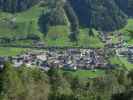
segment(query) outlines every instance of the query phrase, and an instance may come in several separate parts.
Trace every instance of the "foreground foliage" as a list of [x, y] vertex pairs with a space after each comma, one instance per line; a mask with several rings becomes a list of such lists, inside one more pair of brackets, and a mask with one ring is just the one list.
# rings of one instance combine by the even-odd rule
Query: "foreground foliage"
[[0, 71], [0, 100], [132, 100], [133, 98], [132, 92], [133, 82], [133, 70], [129, 71], [122, 69], [110, 70], [106, 70], [106, 72], [104, 76], [98, 76], [95, 78], [89, 78], [89, 76], [84, 78], [82, 77], [78, 77], [66, 71], [64, 72], [58, 69], [52, 68], [47, 72], [42, 71], [36, 68], [28, 68], [24, 65], [20, 68], [14, 68], [10, 63], [6, 63], [4, 69]]

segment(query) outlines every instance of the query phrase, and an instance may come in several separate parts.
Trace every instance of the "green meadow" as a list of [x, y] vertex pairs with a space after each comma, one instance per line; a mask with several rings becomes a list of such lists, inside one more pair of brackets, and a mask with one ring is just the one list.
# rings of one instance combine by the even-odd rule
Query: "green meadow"
[[88, 78], [94, 78], [104, 76], [106, 74], [105, 71], [106, 70], [97, 70], [99, 69], [95, 70], [80, 70], [80, 69], [76, 71], [68, 70], [63, 70], [62, 69], [63, 73], [68, 73], [73, 76], [76, 77], [78, 77], [82, 79], [83, 78], [87, 79]]
[[1, 47], [0, 48], [0, 56], [15, 56], [22, 53], [26, 51], [26, 49], [19, 48], [15, 48], [3, 47], [5, 48]]
[[[70, 30], [68, 26], [57, 26], [49, 27], [48, 35], [45, 37], [44, 37], [43, 33], [41, 33], [39, 29], [38, 22], [39, 16], [43, 13], [47, 12], [48, 10], [47, 6], [43, 7], [38, 6], [40, 5], [36, 5], [26, 11], [14, 14], [2, 12], [0, 12], [0, 37], [12, 38], [17, 37], [23, 37], [28, 35], [29, 34], [34, 34], [40, 37], [40, 41], [44, 42], [46, 46], [62, 46], [60, 47], [66, 46], [83, 47], [100, 48], [104, 47], [104, 43], [102, 43], [98, 35], [95, 30], [94, 30], [96, 34], [93, 36], [89, 36], [87, 32], [87, 29], [81, 29], [79, 33], [78, 40], [78, 42], [71, 42], [69, 38], [69, 36]], [[31, 45], [32, 43], [32, 41], [30, 40], [25, 40], [23, 41], [14, 41], [13, 44], [21, 44], [25, 43]]]

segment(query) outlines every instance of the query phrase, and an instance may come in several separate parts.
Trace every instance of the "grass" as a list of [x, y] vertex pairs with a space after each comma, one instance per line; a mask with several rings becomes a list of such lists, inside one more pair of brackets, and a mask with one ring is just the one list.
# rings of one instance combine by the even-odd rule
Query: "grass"
[[119, 31], [125, 32], [127, 30], [133, 30], [133, 19], [131, 18], [132, 19], [128, 19], [127, 25], [122, 29]]
[[[70, 31], [68, 26], [58, 26], [50, 27], [48, 33], [47, 37], [44, 38], [42, 33], [39, 31], [38, 22], [39, 17], [43, 11], [43, 13], [45, 13], [49, 10], [48, 9], [47, 7], [41, 7], [38, 5], [36, 5], [32, 7], [32, 8], [25, 11], [19, 13], [13, 14], [8, 13], [0, 12], [0, 36], [5, 37], [13, 38], [19, 36], [26, 36], [31, 33], [37, 34], [41, 39], [41, 41], [44, 41], [47, 46], [59, 46], [63, 47], [65, 46], [69, 46], [74, 47], [72, 46], [82, 47], [86, 47], [97, 48], [105, 46], [103, 44], [98, 37], [98, 35], [96, 35], [93, 37], [89, 37], [87, 34], [87, 29], [81, 29], [80, 31], [78, 45], [75, 45], [76, 43], [71, 42], [69, 38], [68, 39]], [[18, 42], [20, 41], [13, 42], [16, 44], [23, 44], [21, 43], [31, 44], [31, 41], [27, 41], [26, 39], [26, 42]], [[15, 27], [11, 27], [13, 26], [11, 22], [13, 20], [15, 20]], [[27, 42], [29, 42], [29, 43], [25, 43]]]
[[81, 29], [78, 36], [78, 42], [77, 44], [73, 42], [70, 41], [69, 36], [70, 31], [68, 27], [66, 26], [57, 26], [53, 27], [50, 27], [47, 37], [45, 39], [45, 43], [50, 46], [62, 46], [60, 47], [66, 46], [79, 47], [90, 48], [88, 47], [93, 48], [102, 48], [104, 47], [104, 43], [102, 43], [99, 37], [99, 35], [97, 31], [93, 30], [94, 32], [94, 36], [89, 36], [88, 33], [88, 29]]
[[119, 43], [119, 41], [118, 36], [114, 35], [111, 35], [110, 38], [112, 39], [112, 43], [115, 44]]
[[68, 37], [69, 29], [67, 26], [62, 26], [64, 25], [60, 26], [56, 26], [50, 27], [47, 35], [44, 40], [47, 45], [50, 46], [62, 46], [60, 47], [67, 46], [71, 46], [72, 43], [70, 41]]
[[[128, 31], [126, 30], [132, 30], [133, 32], [133, 19], [129, 19], [127, 24], [124, 28], [119, 31], [125, 34], [123, 34], [123, 39], [126, 40], [128, 45], [133, 45], [133, 38], [130, 36]], [[132, 32], [132, 34], [133, 34], [133, 33]]]
[[15, 56], [19, 54], [20, 54], [26, 50], [27, 49], [17, 48], [10, 48], [4, 47], [0, 47], [0, 56]]
[[83, 78], [94, 78], [99, 77], [105, 75], [105, 71], [103, 70], [94, 70], [96, 71], [92, 70], [83, 70], [71, 71], [63, 70], [63, 72], [65, 72], [69, 73], [74, 76], [76, 77]]
[[[80, 29], [80, 32], [78, 38], [78, 43], [71, 42], [69, 38], [68, 39], [70, 31], [70, 30], [68, 26], [58, 26], [50, 27], [48, 33], [47, 37], [44, 37], [43, 34], [39, 30], [38, 22], [39, 16], [43, 13], [41, 12], [46, 13], [48, 10], [47, 6], [43, 7], [38, 6], [40, 5], [36, 5], [31, 8], [25, 11], [19, 13], [13, 14], [2, 12], [0, 12], [0, 37], [6, 37], [13, 38], [19, 36], [26, 36], [29, 34], [33, 33], [39, 36], [44, 43], [48, 46], [59, 46], [63, 47], [67, 46], [76, 47], [95, 48], [102, 48], [104, 47], [104, 43], [102, 43], [99, 37], [99, 33], [94, 30], [93, 30], [95, 34], [93, 35], [95, 36], [89, 36], [88, 33], [88, 29]], [[129, 19], [128, 22], [128, 24], [122, 29], [120, 31], [124, 32], [124, 37], [127, 41], [128, 39], [128, 44], [132, 45], [133, 43], [133, 39], [131, 39], [126, 31], [128, 29], [132, 29], [133, 25], [133, 19]], [[16, 41], [12, 43], [17, 44], [30, 44], [31, 46], [32, 42], [33, 41], [26, 40], [24, 41]], [[117, 43], [118, 41], [116, 37], [114, 36], [112, 36], [112, 41], [113, 43]], [[13, 24], [12, 21], [12, 20], [15, 20]], [[27, 43], [28, 42], [30, 43]]]
[[[39, 31], [38, 23], [38, 19], [42, 12], [46, 13], [45, 12], [47, 11], [47, 7], [43, 7], [43, 8], [38, 5], [36, 5], [32, 7], [32, 8], [22, 12], [14, 14], [2, 12], [0, 12], [0, 36], [3, 37], [13, 38], [19, 36], [28, 36], [26, 35], [33, 33], [31, 34], [35, 34], [39, 36], [39, 37], [43, 36], [39, 34], [41, 34]], [[27, 40], [26, 41], [27, 43]]]
[[[87, 34], [87, 29], [81, 29], [79, 34], [78, 41], [79, 39], [77, 46], [76, 43], [70, 41], [69, 36], [70, 30], [68, 26], [58, 26], [50, 27], [48, 32], [48, 36], [46, 37], [43, 36], [43, 32], [42, 34], [39, 30], [38, 22], [39, 16], [43, 13], [41, 12], [46, 13], [48, 10], [47, 6], [43, 7], [38, 6], [40, 5], [36, 5], [31, 8], [25, 11], [18, 13], [14, 14], [2, 12], [0, 12], [0, 36], [2, 37], [15, 38], [13, 37], [27, 36], [29, 34], [33, 33], [37, 35], [42, 39], [40, 40], [45, 42], [44, 43], [48, 46], [58, 46], [65, 47], [63, 46], [80, 47], [86, 47], [97, 48], [101, 47], [102, 48], [104, 46], [102, 42], [100, 40], [98, 36], [99, 35], [95, 35], [94, 37], [89, 37]], [[12, 43], [20, 45], [19, 44], [19, 43], [22, 44], [23, 42], [27, 44], [31, 44], [31, 41], [27, 40], [23, 41], [16, 41]], [[12, 20], [15, 20], [13, 24], [12, 25]], [[14, 23], [14, 28], [13, 26]], [[30, 43], [27, 43], [28, 42]]]
[[128, 61], [126, 58], [120, 58], [121, 61], [124, 66], [129, 70], [133, 69], [133, 64], [129, 62]]
[[111, 64], [112, 64], [124, 67], [129, 70], [133, 69], [133, 64], [130, 63], [130, 61], [129, 63], [127, 59], [123, 57], [113, 56], [114, 57], [110, 57], [110, 60]]
[[82, 29], [80, 30], [79, 39], [79, 46], [84, 47], [98, 48], [103, 48], [104, 47], [104, 43], [102, 43], [99, 37], [99, 35], [97, 31], [95, 30], [93, 30], [94, 34], [94, 36], [89, 36], [88, 33], [88, 29]]

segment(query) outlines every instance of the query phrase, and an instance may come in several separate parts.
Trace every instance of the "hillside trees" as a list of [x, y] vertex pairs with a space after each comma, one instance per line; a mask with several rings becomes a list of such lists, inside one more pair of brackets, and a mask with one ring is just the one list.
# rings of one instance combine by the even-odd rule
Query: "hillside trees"
[[114, 0], [86, 0], [82, 1], [84, 0], [78, 0], [76, 3], [75, 0], [70, 0], [70, 2], [73, 8], [77, 15], [81, 26], [88, 27], [93, 27], [99, 30], [111, 31], [112, 30], [118, 29], [124, 26], [126, 22], [126, 17], [125, 15], [119, 8], [116, 4]]
[[23, 98], [24, 89], [22, 88], [24, 88], [22, 84], [22, 82], [19, 78], [16, 71], [14, 69], [12, 65], [8, 62], [6, 63], [5, 63], [3, 71], [0, 73], [0, 79], [1, 85], [0, 96], [2, 99], [3, 100], [22, 100]]
[[1, 87], [0, 94], [0, 100], [48, 100], [49, 90], [49, 83], [48, 78], [46, 74], [40, 70], [36, 69], [30, 69], [23, 66], [22, 67], [17, 69], [13, 67], [10, 63], [5, 63], [4, 68], [0, 73], [0, 89]]
[[133, 0], [115, 0], [116, 4], [120, 7], [121, 10], [129, 16], [133, 16], [133, 12], [132, 14], [133, 8]]
[[[127, 18], [123, 11], [125, 10], [123, 9], [122, 9], [120, 5], [117, 1], [113, 0], [108, 1], [106, 0], [99, 0], [101, 1], [93, 0], [79, 0], [75, 2], [75, 0], [69, 0], [65, 2], [63, 2], [63, 0], [55, 1], [56, 0], [50, 1], [48, 3], [50, 10], [51, 11], [46, 14], [45, 14], [40, 17], [40, 22], [42, 18], [42, 24], [44, 24], [39, 26], [43, 26], [42, 30], [49, 29], [44, 27], [55, 25], [67, 25], [67, 20], [64, 18], [67, 18], [70, 24], [71, 31], [70, 38], [72, 40], [77, 40], [78, 33], [79, 31], [79, 27], [86, 27], [95, 28], [99, 30], [110, 31], [118, 29], [122, 27], [126, 24], [126, 20]], [[127, 3], [131, 5], [132, 3]], [[131, 8], [133, 6], [130, 6], [130, 7]]]
[[41, 70], [37, 68], [28, 68], [24, 65], [19, 68], [15, 68], [9, 63], [5, 63], [4, 68], [5, 69], [1, 69], [0, 74], [0, 100], [132, 100], [133, 98], [133, 90], [132, 92], [133, 84], [133, 70], [129, 71], [127, 71], [124, 69], [107, 70], [105, 76], [101, 76], [96, 78], [85, 78], [80, 78], [76, 76], [74, 76], [68, 72], [68, 73], [56, 68], [52, 68], [47, 72]]
[[77, 39], [78, 34], [79, 30], [79, 26], [78, 19], [74, 11], [69, 3], [67, 3], [63, 4], [65, 3], [61, 0], [57, 1], [49, 1], [49, 4], [48, 2], [50, 9], [49, 7], [50, 11], [45, 14], [42, 14], [39, 19], [38, 23], [39, 23], [40, 29], [46, 36], [47, 31], [48, 33], [48, 28], [51, 26], [64, 25], [68, 25], [69, 22], [70, 24], [70, 28], [71, 32], [70, 34], [70, 38], [72, 41], [76, 41]]
[[0, 8], [4, 11], [8, 12], [12, 12], [12, 13], [21, 11], [25, 10], [29, 8], [33, 5], [37, 3], [39, 0], [0, 0]]
[[70, 84], [63, 76], [60, 70], [55, 68], [51, 68], [48, 72], [49, 78], [50, 76], [51, 91], [49, 98], [49, 100], [66, 100], [71, 99], [72, 95], [71, 85]]
[[54, 1], [50, 1], [48, 2], [49, 8], [49, 13], [48, 11], [45, 15], [44, 12], [40, 17], [38, 23], [40, 27], [41, 32], [45, 33], [45, 36], [48, 31], [48, 28], [51, 26], [62, 25], [66, 25], [67, 23], [67, 21], [65, 15], [64, 9], [62, 7], [63, 3], [59, 2], [62, 0], [60, 0], [57, 2], [53, 0]]
[[27, 66], [23, 65], [22, 67], [18, 69], [18, 75], [21, 80], [24, 87], [24, 99], [22, 100], [48, 100], [49, 90], [50, 85], [49, 84], [49, 79], [47, 75], [42, 71], [36, 68], [30, 69], [25, 67]]
[[67, 2], [64, 7], [64, 8], [66, 12], [66, 14], [69, 20], [71, 29], [70, 37], [71, 41], [77, 41], [78, 39], [77, 38], [79, 31], [79, 22], [77, 16], [74, 11], [70, 4], [68, 3], [70, 2]]
[[[133, 11], [133, 1], [131, 0], [77, 0], [75, 3], [75, 0], [32, 0], [0, 0], [0, 9], [3, 11], [9, 12], [13, 13], [23, 11], [27, 9], [40, 2], [41, 4], [42, 2], [46, 4], [50, 10], [47, 14], [43, 14], [40, 18], [44, 24], [40, 26], [43, 26], [42, 30], [43, 31], [45, 31], [45, 29], [43, 30], [43, 28], [49, 26], [50, 24], [53, 25], [60, 25], [68, 23], [66, 19], [69, 19], [69, 21], [71, 25], [71, 29], [73, 34], [71, 34], [73, 38], [77, 36], [76, 34], [79, 26], [84, 27], [91, 27], [95, 28], [99, 30], [108, 31], [110, 31], [118, 29], [122, 27], [126, 24], [126, 15], [131, 16], [133, 16], [132, 9]], [[43, 21], [46, 19], [47, 20], [48, 18], [49, 22], [45, 21], [47, 22]]]

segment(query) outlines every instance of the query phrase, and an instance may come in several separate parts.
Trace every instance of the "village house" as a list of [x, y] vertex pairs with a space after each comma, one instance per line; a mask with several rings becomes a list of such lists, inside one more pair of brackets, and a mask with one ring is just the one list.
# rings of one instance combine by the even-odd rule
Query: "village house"
[[133, 47], [130, 47], [126, 48], [120, 48], [116, 50], [116, 52], [117, 56], [124, 57], [126, 57], [130, 63], [133, 63]]
[[35, 66], [44, 70], [47, 70], [52, 67], [62, 68], [69, 69], [74, 69], [72, 70], [81, 69], [90, 69], [101, 68], [106, 67], [106, 65], [104, 57], [104, 51], [95, 49], [68, 49], [64, 50], [50, 49], [51, 50], [47, 49], [49, 50], [38, 50], [34, 51], [32, 50], [24, 53], [20, 55], [18, 55], [14, 57], [9, 57], [10, 61], [14, 64], [15, 67], [19, 67], [24, 64], [28, 67], [32, 67]]
[[3, 65], [6, 60], [4, 57], [0, 57], [0, 69], [4, 68], [3, 67]]

